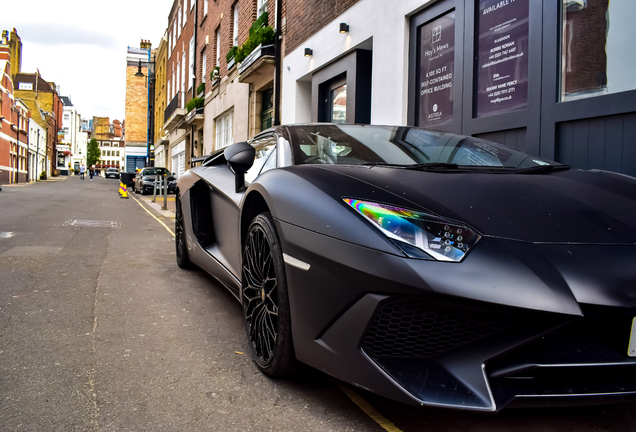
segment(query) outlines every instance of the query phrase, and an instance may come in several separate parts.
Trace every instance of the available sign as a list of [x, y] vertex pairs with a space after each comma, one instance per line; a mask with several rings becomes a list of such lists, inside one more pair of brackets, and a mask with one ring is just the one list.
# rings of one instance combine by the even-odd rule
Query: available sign
[[476, 116], [481, 117], [500, 114], [527, 108], [528, 92], [528, 56], [529, 20], [529, 0], [480, 0], [477, 28], [478, 36], [478, 58], [476, 68], [477, 79], [476, 96]]
[[453, 122], [453, 96], [454, 74], [455, 40], [455, 12], [453, 11], [431, 22], [424, 25], [420, 29], [420, 53], [418, 77], [417, 81], [419, 85], [418, 90], [419, 99], [418, 106], [418, 125], [424, 127], [437, 127]]

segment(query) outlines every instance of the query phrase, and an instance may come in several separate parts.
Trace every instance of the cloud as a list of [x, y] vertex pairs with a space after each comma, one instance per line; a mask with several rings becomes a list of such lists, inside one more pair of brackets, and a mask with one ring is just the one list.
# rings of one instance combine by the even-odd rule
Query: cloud
[[79, 27], [55, 23], [29, 23], [19, 24], [16, 28], [20, 36], [23, 41], [27, 40], [32, 43], [45, 46], [59, 46], [78, 45], [98, 47], [108, 50], [117, 51], [120, 47], [116, 38], [109, 34], [80, 28]]

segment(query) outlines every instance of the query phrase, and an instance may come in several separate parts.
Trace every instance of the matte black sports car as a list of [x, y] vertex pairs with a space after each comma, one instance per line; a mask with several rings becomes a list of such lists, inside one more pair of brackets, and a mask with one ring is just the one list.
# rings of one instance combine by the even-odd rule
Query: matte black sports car
[[562, 405], [616, 401], [636, 394], [636, 178], [597, 170], [577, 170], [512, 148], [474, 138], [408, 127], [311, 124], [277, 127], [260, 134], [250, 143], [238, 143], [213, 156], [178, 179], [176, 207], [176, 257], [181, 268], [194, 264], [216, 277], [242, 303], [249, 342], [257, 365], [266, 375], [277, 376], [292, 372], [297, 360], [362, 388], [408, 404], [492, 411], [511, 405]]

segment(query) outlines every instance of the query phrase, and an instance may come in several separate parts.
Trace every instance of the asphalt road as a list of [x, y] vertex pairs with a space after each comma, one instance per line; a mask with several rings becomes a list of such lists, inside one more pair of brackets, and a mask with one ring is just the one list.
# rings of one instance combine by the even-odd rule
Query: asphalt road
[[18, 186], [4, 186], [0, 196], [0, 431], [132, 430], [137, 431], [389, 431], [393, 432], [456, 431], [636, 431], [636, 404], [564, 409], [505, 410], [497, 415], [410, 408], [344, 385], [317, 371], [307, 369], [301, 376], [284, 380], [270, 380], [259, 373], [248, 354], [239, 304], [226, 290], [201, 271], [182, 271], [175, 264], [173, 236], [148, 211], [171, 227], [173, 223], [135, 196], [125, 201], [117, 196], [118, 181], [96, 177], [93, 182], [72, 177], [60, 181]]

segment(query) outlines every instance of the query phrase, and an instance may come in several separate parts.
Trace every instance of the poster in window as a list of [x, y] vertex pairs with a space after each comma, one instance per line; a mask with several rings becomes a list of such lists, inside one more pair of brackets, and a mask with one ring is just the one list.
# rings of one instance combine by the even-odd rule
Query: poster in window
[[417, 84], [419, 94], [418, 115], [419, 126], [435, 128], [452, 123], [454, 104], [453, 96], [455, 51], [455, 12], [453, 11], [420, 27], [420, 35], [419, 66]]
[[478, 54], [476, 69], [477, 82], [476, 89], [476, 117], [482, 117], [500, 114], [527, 108], [528, 94], [528, 51], [529, 29], [529, 0], [480, 0], [477, 20]]

